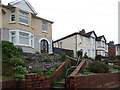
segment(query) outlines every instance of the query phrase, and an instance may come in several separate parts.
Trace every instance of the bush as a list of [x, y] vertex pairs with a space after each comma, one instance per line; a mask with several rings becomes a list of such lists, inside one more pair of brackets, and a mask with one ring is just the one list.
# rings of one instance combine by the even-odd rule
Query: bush
[[78, 73], [75, 75], [82, 75], [82, 73]]
[[84, 58], [88, 58], [87, 53], [85, 53], [84, 56]]
[[38, 51], [36, 51], [35, 54], [40, 54], [40, 52]]
[[67, 55], [66, 57], [65, 53], [62, 53], [60, 57], [61, 61], [66, 61], [67, 59]]
[[119, 63], [120, 61], [120, 60], [116, 59], [111, 62], [115, 63]]
[[37, 73], [41, 75], [39, 76], [43, 76], [43, 73], [41, 69], [39, 68], [35, 68], [31, 70], [31, 73]]
[[80, 50], [78, 51], [77, 52], [77, 56], [80, 57], [78, 56], [82, 57], [83, 53], [84, 52]]
[[17, 52], [23, 52], [23, 49], [20, 47], [18, 47], [17, 50]]
[[69, 58], [70, 57], [73, 57], [74, 55], [74, 53], [72, 51], [68, 53]]
[[39, 60], [42, 62], [52, 62], [52, 59], [48, 58], [44, 59]]
[[112, 61], [108, 59], [105, 59], [101, 62], [103, 62], [107, 63], [105, 64], [112, 63]]
[[59, 64], [54, 64], [55, 69], [57, 69], [59, 66]]
[[94, 63], [89, 64], [88, 72], [89, 70], [89, 72], [98, 73], [109, 73], [109, 67], [107, 65], [100, 62], [95, 61]]
[[95, 60], [101, 61], [102, 57], [101, 55], [96, 55]]
[[32, 57], [31, 56], [27, 58], [27, 60], [32, 61], [33, 61]]
[[120, 66], [112, 65], [111, 67], [114, 69], [116, 69], [120, 70]]
[[46, 72], [45, 75], [45, 76], [49, 76], [55, 71], [52, 69], [48, 69], [50, 70]]

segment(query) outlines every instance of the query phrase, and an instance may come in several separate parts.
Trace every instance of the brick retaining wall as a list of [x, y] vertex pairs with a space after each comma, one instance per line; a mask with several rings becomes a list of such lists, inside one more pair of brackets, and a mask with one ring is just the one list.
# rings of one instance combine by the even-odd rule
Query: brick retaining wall
[[112, 87], [117, 87], [120, 82], [120, 73], [103, 73], [99, 74], [93, 74], [85, 75], [81, 75], [77, 76], [79, 75], [74, 75], [69, 77], [70, 83], [70, 88], [75, 88], [73, 89], [80, 88], [112, 88], [110, 87], [114, 88]]

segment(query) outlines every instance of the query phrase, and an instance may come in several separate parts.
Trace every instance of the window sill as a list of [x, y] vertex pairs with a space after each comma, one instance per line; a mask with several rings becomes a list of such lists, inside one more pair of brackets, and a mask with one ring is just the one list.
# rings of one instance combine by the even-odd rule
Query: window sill
[[18, 23], [24, 25], [26, 26], [28, 26], [30, 25], [20, 22]]
[[41, 32], [43, 33], [47, 33], [48, 35], [48, 32], [44, 31]]
[[9, 23], [11, 24], [15, 24], [17, 22], [13, 21], [15, 22], [10, 21]]
[[28, 47], [34, 49], [34, 47], [28, 45], [18, 44], [13, 44], [16, 46]]

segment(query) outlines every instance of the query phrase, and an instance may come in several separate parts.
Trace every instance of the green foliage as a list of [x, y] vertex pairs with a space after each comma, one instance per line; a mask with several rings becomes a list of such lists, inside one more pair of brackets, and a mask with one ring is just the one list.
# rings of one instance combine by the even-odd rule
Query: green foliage
[[32, 57], [28, 57], [27, 60], [32, 61], [33, 61]]
[[112, 62], [112, 61], [108, 59], [105, 59], [101, 62], [105, 62], [107, 64]]
[[23, 49], [21, 47], [17, 47], [17, 52], [23, 52]]
[[89, 70], [89, 72], [98, 73], [109, 73], [109, 67], [107, 65], [100, 62], [95, 61], [94, 63], [89, 64], [88, 72]]
[[55, 78], [52, 82], [52, 86], [57, 86], [57, 82]]
[[52, 73], [55, 71], [53, 69], [49, 69], [45, 74], [45, 76], [49, 76], [53, 74]]
[[54, 64], [55, 69], [57, 69], [59, 66], [59, 64]]
[[101, 55], [96, 55], [95, 60], [101, 61], [102, 57]]
[[41, 69], [39, 68], [35, 68], [31, 70], [31, 73], [37, 73], [41, 75], [39, 76], [43, 76], [43, 73]]
[[40, 54], [40, 52], [38, 51], [36, 51], [35, 54]]
[[116, 69], [120, 70], [120, 66], [112, 65], [111, 67], [114, 69]]
[[78, 73], [75, 75], [82, 75], [82, 73]]
[[2, 60], [9, 60], [9, 58], [11, 58], [13, 56], [18, 56], [17, 48], [13, 45], [13, 43], [6, 41], [2, 41]]
[[115, 63], [119, 63], [120, 61], [120, 60], [116, 59], [111, 62]]
[[74, 55], [74, 53], [72, 51], [68, 53], [69, 58], [70, 57], [73, 57]]
[[47, 53], [42, 53], [42, 55], [50, 55]]
[[42, 59], [39, 61], [44, 62], [50, 62], [54, 61], [50, 58], [45, 58], [47, 59]]
[[68, 59], [66, 55], [64, 54], [66, 53], [62, 53], [60, 56], [61, 61], [66, 61]]
[[87, 53], [85, 53], [84, 56], [84, 58], [88, 58]]
[[83, 72], [83, 74], [94, 74], [96, 73], [85, 71], [87, 72]]
[[16, 73], [15, 77], [16, 76], [18, 78], [24, 78], [25, 76], [26, 73], [27, 75], [27, 71], [25, 67], [24, 69], [24, 67], [20, 65], [21, 66], [18, 66], [14, 67], [14, 69]]
[[82, 57], [83, 53], [84, 52], [80, 50], [78, 51], [77, 52], [77, 56], [80, 57], [78, 56]]
[[14, 64], [14, 66], [18, 65], [19, 64], [24, 64], [24, 60], [23, 60], [20, 58], [16, 56], [13, 56], [11, 57], [9, 62], [12, 64]]

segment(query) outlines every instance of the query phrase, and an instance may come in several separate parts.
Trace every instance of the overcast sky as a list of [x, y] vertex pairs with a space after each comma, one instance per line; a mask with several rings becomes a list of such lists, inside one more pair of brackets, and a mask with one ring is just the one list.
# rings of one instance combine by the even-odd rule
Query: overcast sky
[[[37, 12], [40, 17], [47, 19], [54, 22], [53, 27], [53, 31], [52, 35], [53, 40], [55, 40], [63, 37], [72, 33], [77, 32], [82, 29], [85, 29], [87, 33], [88, 32], [94, 30], [97, 35], [97, 36], [104, 35], [106, 36], [107, 42], [111, 41], [112, 39], [117, 45], [118, 41], [118, 1], [120, 0], [28, 0], [33, 7]], [[2, 3], [6, 5], [7, 5], [8, 2], [15, 1], [13, 0], [2, 0]]]

